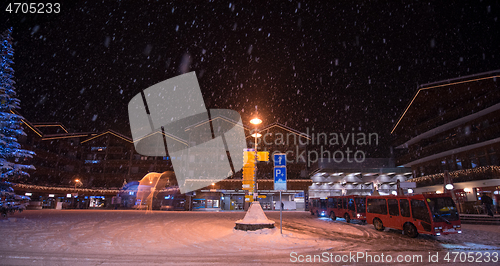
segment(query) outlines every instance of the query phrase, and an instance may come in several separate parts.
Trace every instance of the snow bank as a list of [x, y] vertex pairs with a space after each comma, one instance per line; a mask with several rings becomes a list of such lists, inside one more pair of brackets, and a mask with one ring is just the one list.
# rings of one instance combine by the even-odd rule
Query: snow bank
[[275, 222], [268, 219], [261, 207], [260, 203], [258, 202], [253, 202], [250, 206], [250, 207], [246, 213], [244, 219], [236, 221], [237, 224], [274, 224]]

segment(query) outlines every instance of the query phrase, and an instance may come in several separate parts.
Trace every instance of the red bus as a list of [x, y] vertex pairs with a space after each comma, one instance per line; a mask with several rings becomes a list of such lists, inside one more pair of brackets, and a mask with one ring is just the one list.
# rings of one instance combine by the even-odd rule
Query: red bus
[[314, 198], [310, 198], [310, 209], [311, 215], [315, 215], [319, 217], [326, 216], [327, 214], [326, 209], [327, 211], [327, 209], [326, 205], [327, 201], [326, 199]]
[[348, 224], [352, 218], [364, 222], [366, 221], [366, 207], [365, 205], [366, 201], [366, 197], [360, 196], [350, 195], [352, 196], [332, 196], [328, 197], [327, 202], [327, 213], [332, 220], [336, 220], [337, 216], [345, 219]]
[[376, 230], [383, 231], [385, 227], [401, 230], [407, 235], [411, 237], [417, 237], [419, 233], [439, 236], [441, 235], [461, 233], [461, 224], [459, 215], [456, 207], [450, 195], [444, 194], [419, 194], [408, 196], [368, 196], [366, 200], [366, 218], [368, 223], [373, 224]]

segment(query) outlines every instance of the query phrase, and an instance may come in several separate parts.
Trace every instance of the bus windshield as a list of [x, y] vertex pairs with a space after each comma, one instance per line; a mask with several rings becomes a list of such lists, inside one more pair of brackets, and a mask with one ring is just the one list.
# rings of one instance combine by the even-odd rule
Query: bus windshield
[[355, 198], [356, 203], [357, 207], [357, 212], [360, 213], [365, 213], [366, 211], [365, 203], [366, 199], [366, 198], [362, 197], [364, 198]]
[[320, 202], [320, 208], [325, 209], [326, 209], [327, 200], [325, 199], [321, 199]]
[[459, 220], [459, 215], [456, 207], [453, 201], [450, 197], [440, 197], [438, 198], [427, 198], [427, 202], [431, 211], [434, 222], [447, 222]]

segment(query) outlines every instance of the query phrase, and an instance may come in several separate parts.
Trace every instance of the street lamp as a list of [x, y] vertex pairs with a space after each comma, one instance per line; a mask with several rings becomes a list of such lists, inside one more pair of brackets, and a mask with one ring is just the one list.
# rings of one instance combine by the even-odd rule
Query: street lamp
[[[255, 153], [254, 160], [253, 193], [253, 201], [250, 205], [245, 217], [241, 220], [236, 221], [235, 229], [240, 230], [254, 230], [266, 228], [274, 228], [275, 221], [268, 220], [262, 208], [257, 200], [257, 162], [258, 158], [257, 154], [257, 138], [261, 136], [257, 131], [258, 125], [262, 123], [262, 120], [258, 118], [254, 118], [249, 122], [255, 126], [255, 131], [252, 135], [255, 139], [255, 147], [254, 151]], [[248, 175], [244, 174], [244, 181], [247, 181]], [[246, 174], [252, 171], [247, 171]], [[242, 185], [248, 185], [247, 183]], [[244, 156], [248, 158], [249, 156]], [[244, 171], [245, 174], [245, 168]]]
[[262, 123], [262, 120], [258, 118], [252, 118], [254, 119], [250, 120], [250, 124], [251, 123], [255, 125], [258, 125]]
[[[263, 136], [257, 132], [258, 126], [258, 125], [262, 123], [262, 120], [258, 118], [254, 118], [250, 120], [250, 121], [251, 124], [255, 125], [255, 130], [252, 136], [255, 140], [255, 145], [254, 149], [255, 155], [255, 160], [257, 160], [257, 138]], [[253, 198], [255, 202], [257, 199], [257, 163], [255, 163], [254, 170], [254, 185]]]
[[[73, 203], [71, 204], [75, 207], [73, 208], [77, 208], [77, 206], [75, 196], [71, 195], [73, 196], [72, 199]], [[76, 192], [76, 188], [79, 183], [81, 183], [80, 179], [76, 179], [74, 180], [75, 184], [75, 190]], [[78, 195], [77, 193], [74, 194]]]

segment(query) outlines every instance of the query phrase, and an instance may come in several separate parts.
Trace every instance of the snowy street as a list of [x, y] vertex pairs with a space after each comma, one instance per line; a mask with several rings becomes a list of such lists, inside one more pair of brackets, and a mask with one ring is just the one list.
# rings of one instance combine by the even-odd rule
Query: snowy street
[[[275, 221], [278, 228], [252, 232], [237, 231], [233, 229], [235, 221], [243, 218], [244, 212], [156, 212], [109, 210], [32, 210], [11, 216], [1, 221], [0, 233], [3, 239], [0, 243], [0, 259], [2, 265], [145, 265], [175, 264], [180, 265], [207, 264], [273, 264], [282, 265], [306, 262], [307, 255], [333, 254], [332, 256], [359, 252], [367, 254], [392, 254], [393, 260], [398, 255], [423, 255], [423, 262], [404, 263], [410, 265], [419, 265], [428, 262], [429, 251], [433, 254], [439, 253], [439, 264], [448, 264], [444, 259], [446, 252], [473, 252], [483, 260], [486, 252], [500, 252], [500, 231], [496, 225], [462, 225], [464, 234], [436, 237], [421, 235], [414, 239], [408, 238], [399, 231], [386, 229], [383, 233], [376, 231], [371, 224], [347, 224], [342, 218], [334, 222], [327, 218], [318, 218], [307, 212], [283, 212], [284, 224], [283, 237], [279, 232], [279, 212], [266, 212], [268, 218]], [[373, 264], [360, 259], [357, 264]], [[355, 264], [351, 261], [343, 264]]]

